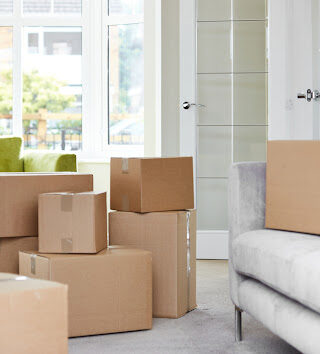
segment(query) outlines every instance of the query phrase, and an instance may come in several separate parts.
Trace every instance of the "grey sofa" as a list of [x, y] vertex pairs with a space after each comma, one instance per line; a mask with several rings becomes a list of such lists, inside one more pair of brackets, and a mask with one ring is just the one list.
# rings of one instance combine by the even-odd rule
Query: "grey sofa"
[[241, 313], [246, 312], [293, 346], [304, 353], [320, 353], [320, 236], [274, 230], [265, 229], [265, 185], [266, 163], [239, 163], [231, 167], [229, 183], [229, 216], [230, 228], [229, 239], [230, 254], [229, 269], [231, 298], [235, 306], [235, 315], [236, 341], [242, 340]]

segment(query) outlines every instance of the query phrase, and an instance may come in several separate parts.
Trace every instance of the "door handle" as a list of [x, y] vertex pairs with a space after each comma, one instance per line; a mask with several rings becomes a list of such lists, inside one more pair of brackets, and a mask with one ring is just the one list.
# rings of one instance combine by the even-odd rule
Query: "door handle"
[[192, 103], [188, 102], [184, 102], [182, 105], [183, 109], [187, 110], [191, 108], [191, 106], [200, 107], [206, 107], [205, 105], [201, 104]]
[[320, 94], [319, 90], [315, 90], [313, 91], [310, 89], [308, 89], [306, 94], [300, 93], [297, 94], [297, 98], [300, 99], [305, 99], [309, 102], [313, 101], [311, 100], [316, 100], [316, 101], [320, 99]]

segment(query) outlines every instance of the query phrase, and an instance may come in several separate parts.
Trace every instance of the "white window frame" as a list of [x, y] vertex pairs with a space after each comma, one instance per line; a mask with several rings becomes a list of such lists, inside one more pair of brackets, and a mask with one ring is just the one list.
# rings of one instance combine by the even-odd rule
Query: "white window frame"
[[75, 151], [79, 159], [83, 161], [106, 161], [113, 156], [143, 156], [144, 150], [144, 145], [108, 145], [108, 26], [144, 23], [144, 16], [114, 15], [108, 16], [108, 0], [82, 0], [82, 15], [56, 15], [52, 13], [48, 14], [35, 15], [29, 14], [23, 15], [23, 0], [13, 0], [13, 15], [0, 15], [0, 26], [13, 27], [13, 107], [12, 130], [14, 136], [23, 136], [22, 121], [22, 91], [23, 87], [22, 76], [22, 60], [23, 30], [24, 26], [36, 27], [40, 26], [49, 27], [82, 27], [82, 151]]

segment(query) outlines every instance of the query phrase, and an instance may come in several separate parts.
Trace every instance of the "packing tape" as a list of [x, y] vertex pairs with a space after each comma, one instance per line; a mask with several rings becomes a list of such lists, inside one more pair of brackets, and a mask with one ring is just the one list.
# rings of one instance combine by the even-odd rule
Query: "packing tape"
[[72, 208], [73, 200], [74, 193], [66, 193], [61, 195], [61, 211], [66, 212], [72, 212]]
[[31, 274], [35, 275], [36, 273], [36, 259], [37, 255], [33, 254], [31, 256]]
[[187, 222], [187, 283], [188, 281], [187, 290], [187, 301], [188, 309], [186, 310], [189, 310], [190, 306], [190, 295], [191, 269], [191, 248], [190, 229], [190, 220], [191, 212], [189, 211], [188, 210], [186, 214]]
[[71, 238], [65, 238], [61, 239], [61, 248], [63, 253], [72, 253], [73, 249], [73, 239]]
[[128, 174], [129, 172], [129, 162], [128, 158], [122, 158], [122, 173], [124, 174]]
[[122, 211], [129, 211], [130, 208], [130, 204], [128, 195], [122, 195]]
[[18, 277], [4, 279], [0, 279], [0, 282], [17, 281], [22, 281], [29, 280], [31, 279], [25, 276], [16, 276]]
[[[76, 193], [65, 193], [61, 195], [61, 211], [70, 213], [73, 209], [73, 197]], [[72, 253], [73, 249], [73, 239], [71, 234], [71, 237], [62, 238], [61, 241], [61, 249], [63, 253]]]

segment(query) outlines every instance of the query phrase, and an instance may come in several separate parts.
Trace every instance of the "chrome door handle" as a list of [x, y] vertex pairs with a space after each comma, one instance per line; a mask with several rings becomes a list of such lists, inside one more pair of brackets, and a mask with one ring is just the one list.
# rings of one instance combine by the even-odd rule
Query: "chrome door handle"
[[300, 93], [298, 93], [297, 98], [300, 99], [305, 99], [309, 102], [311, 102], [313, 100], [318, 100], [320, 97], [320, 92], [317, 90], [312, 91], [311, 89], [308, 89], [306, 94]]
[[184, 102], [182, 105], [183, 109], [188, 110], [190, 108], [192, 107], [190, 106], [201, 107], [206, 107], [205, 105], [201, 104], [192, 103], [188, 102]]

